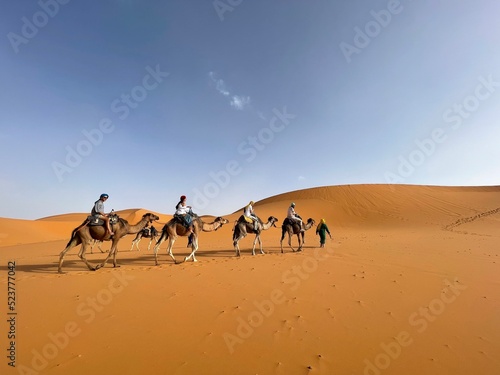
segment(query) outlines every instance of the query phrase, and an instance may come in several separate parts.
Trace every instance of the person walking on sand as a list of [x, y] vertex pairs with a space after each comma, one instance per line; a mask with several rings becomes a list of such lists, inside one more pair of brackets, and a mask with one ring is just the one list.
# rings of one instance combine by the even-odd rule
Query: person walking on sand
[[104, 202], [109, 198], [109, 194], [101, 194], [99, 200], [96, 201], [91, 211], [91, 216], [97, 218], [104, 220], [105, 224], [106, 231], [108, 232], [110, 236], [114, 235], [110, 227], [109, 218], [109, 214], [105, 214], [104, 209]]
[[326, 224], [326, 223], [325, 219], [321, 219], [320, 223], [318, 225], [316, 230], [316, 234], [319, 234], [320, 238], [320, 246], [321, 248], [325, 247], [326, 239], [326, 234], [327, 232], [331, 240], [332, 238], [332, 237], [328, 227]]

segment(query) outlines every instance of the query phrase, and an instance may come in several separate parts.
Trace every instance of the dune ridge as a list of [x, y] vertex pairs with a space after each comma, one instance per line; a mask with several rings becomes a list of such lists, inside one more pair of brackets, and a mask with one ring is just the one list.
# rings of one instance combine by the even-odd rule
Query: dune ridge
[[[31, 373], [57, 375], [120, 374], [255, 374], [460, 375], [500, 373], [500, 314], [500, 232], [500, 187], [453, 187], [394, 185], [348, 185], [311, 188], [284, 193], [255, 202], [256, 213], [265, 221], [271, 214], [280, 220], [277, 227], [261, 232], [265, 255], [250, 255], [254, 234], [240, 240], [241, 258], [235, 257], [232, 241], [232, 227], [241, 210], [224, 216], [231, 222], [217, 231], [199, 234], [198, 263], [175, 264], [166, 253], [166, 243], [159, 248], [159, 266], [154, 266], [153, 252], [147, 250], [147, 239], [140, 243], [141, 251], [130, 251], [133, 234], [120, 239], [117, 269], [108, 264], [96, 272], [89, 271], [77, 255], [79, 247], [66, 254], [63, 274], [56, 274], [59, 254], [64, 248], [72, 230], [84, 220], [86, 213], [62, 214], [36, 220], [0, 219], [0, 280], [7, 291], [7, 265], [15, 262], [16, 311], [18, 318], [15, 341], [16, 369], [1, 363], [3, 374]], [[281, 223], [292, 200], [302, 218], [326, 219], [333, 236], [321, 250], [313, 228], [305, 232], [306, 241], [303, 252], [292, 252], [285, 241], [284, 254], [280, 251]], [[117, 212], [133, 224], [149, 211], [161, 216], [157, 228], [172, 217], [138, 207]], [[185, 238], [178, 238], [172, 251], [179, 260], [189, 253]], [[95, 249], [86, 259], [97, 265], [108, 255]], [[7, 319], [1, 319], [0, 332], [10, 332]], [[0, 304], [0, 313], [7, 317], [6, 302]], [[7, 349], [6, 336], [0, 342]]]
[[[287, 207], [293, 200], [297, 205], [297, 210], [303, 217], [311, 217], [316, 212], [322, 212], [321, 216], [341, 227], [362, 226], [374, 227], [381, 226], [435, 225], [451, 228], [454, 222], [463, 217], [479, 215], [490, 210], [500, 209], [500, 186], [470, 187], [461, 187], [402, 185], [363, 184], [355, 185], [325, 186], [288, 192], [270, 197], [256, 202], [255, 209], [262, 218], [273, 215], [282, 220], [286, 214]], [[0, 224], [3, 234], [0, 238], [0, 247], [16, 244], [32, 243], [56, 240], [68, 237], [72, 229], [79, 225], [88, 215], [84, 213], [68, 213], [31, 220], [0, 218]], [[131, 223], [138, 222], [145, 213], [150, 212], [160, 216], [159, 224], [165, 224], [173, 216], [142, 208], [133, 208], [116, 211], [120, 216]], [[232, 213], [224, 216], [233, 221], [241, 214], [241, 208]], [[474, 207], [467, 204], [469, 200], [474, 201]], [[321, 217], [314, 218], [317, 222]], [[25, 235], [30, 231], [30, 236]]]

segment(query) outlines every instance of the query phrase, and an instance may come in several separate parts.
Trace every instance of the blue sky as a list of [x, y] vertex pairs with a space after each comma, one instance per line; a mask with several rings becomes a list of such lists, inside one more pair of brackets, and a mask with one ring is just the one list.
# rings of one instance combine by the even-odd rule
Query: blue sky
[[144, 208], [167, 214], [172, 213], [180, 195], [185, 194], [198, 213], [220, 215], [231, 213], [247, 203], [292, 190], [318, 186], [365, 183], [398, 183], [444, 185], [499, 185], [500, 55], [500, 4], [496, 1], [342, 1], [196, 0], [160, 1], [117, 0], [97, 1], [57, 0], [24, 1], [9, 2], [0, 13], [2, 42], [0, 46], [0, 153], [2, 160], [0, 171], [1, 217], [32, 219], [64, 213], [88, 211], [102, 192], [110, 194], [106, 209]]

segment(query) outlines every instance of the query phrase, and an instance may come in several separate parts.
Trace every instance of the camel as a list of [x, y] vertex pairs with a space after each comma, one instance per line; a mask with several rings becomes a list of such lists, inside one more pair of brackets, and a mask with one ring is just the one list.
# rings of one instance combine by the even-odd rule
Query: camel
[[[93, 254], [93, 248], [97, 245], [98, 248], [101, 252], [102, 253], [108, 252], [110, 250], [103, 250], [101, 246], [103, 242], [103, 241], [95, 239], [94, 238], [91, 242], [90, 251], [91, 254]], [[81, 253], [81, 250], [80, 251]]]
[[265, 254], [262, 247], [262, 242], [260, 237], [262, 230], [267, 230], [272, 226], [276, 227], [275, 223], [279, 220], [275, 216], [270, 216], [267, 223], [262, 223], [259, 218], [259, 224], [257, 230], [254, 231], [253, 224], [246, 221], [244, 216], [242, 214], [238, 220], [237, 220], [233, 229], [233, 243], [236, 253], [237, 258], [241, 255], [239, 246], [238, 242], [248, 234], [246, 233], [254, 233], [256, 234], [255, 238], [253, 242], [252, 255], [255, 255], [255, 248], [258, 240], [260, 247], [260, 253]]
[[155, 227], [151, 226], [150, 230], [148, 232], [145, 228], [138, 232], [136, 236], [132, 242], [132, 245], [130, 250], [132, 251], [135, 245], [138, 251], [140, 251], [139, 244], [140, 240], [143, 238], [148, 238], [150, 239], [147, 250], [150, 250], [151, 244], [159, 235], [159, 233]]
[[[114, 234], [111, 239], [104, 226], [88, 226], [88, 219], [84, 221], [81, 225], [73, 230], [70, 239], [65, 248], [60, 254], [58, 272], [62, 274], [62, 266], [64, 257], [69, 250], [81, 243], [82, 247], [78, 255], [82, 261], [86, 264], [89, 269], [93, 271], [97, 270], [105, 265], [111, 256], [113, 256], [113, 266], [117, 267], [116, 259], [117, 251], [117, 244], [124, 235], [139, 233], [147, 224], [160, 219], [157, 215], [150, 213], [146, 213], [136, 225], [130, 225], [126, 220], [119, 218], [117, 222], [111, 225]], [[93, 239], [100, 241], [112, 241], [112, 245], [108, 255], [102, 263], [95, 266], [95, 267], [90, 264], [85, 257], [87, 247]]]
[[[162, 242], [169, 238], [169, 243], [167, 249], [167, 254], [171, 257], [175, 264], [178, 264], [172, 252], [173, 245], [178, 236], [189, 236], [190, 234], [187, 228], [175, 218], [172, 218], [162, 229], [161, 235], [154, 248], [155, 265], [159, 265], [157, 253]], [[198, 262], [194, 255], [198, 248], [198, 236], [200, 231], [207, 232], [215, 231], [229, 222], [226, 218], [218, 217], [211, 223], [204, 223], [201, 218], [195, 215], [193, 218], [193, 236], [191, 245], [192, 251], [189, 256], [185, 257], [184, 262], [185, 262], [192, 258], [194, 262]]]
[[[302, 247], [305, 242], [305, 231], [309, 230], [316, 222], [311, 218], [309, 218], [304, 226], [304, 231], [301, 231], [300, 226], [297, 222], [291, 223], [287, 217], [282, 224], [282, 235], [280, 241], [281, 253], [283, 253], [283, 247], [282, 243], [286, 233], [288, 233], [288, 244], [293, 251], [301, 251]], [[297, 250], [294, 249], [291, 243], [292, 235], [296, 234], [298, 239], [299, 246]], [[300, 240], [302, 236], [302, 241]]]

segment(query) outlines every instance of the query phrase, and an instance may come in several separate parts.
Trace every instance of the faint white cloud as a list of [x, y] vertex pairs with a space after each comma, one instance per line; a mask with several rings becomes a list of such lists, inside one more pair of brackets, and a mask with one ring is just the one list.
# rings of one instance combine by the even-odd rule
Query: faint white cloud
[[306, 178], [304, 176], [300, 175], [299, 177], [298, 175], [298, 180], [301, 181], [305, 180]]
[[214, 82], [216, 89], [218, 92], [225, 96], [229, 96], [230, 94], [228, 90], [226, 89], [224, 81], [221, 79], [217, 79], [214, 73], [215, 72], [209, 72], [209, 76], [212, 81], [213, 82]]
[[236, 96], [232, 96], [230, 104], [234, 107], [239, 110], [243, 110], [244, 108], [250, 104], [250, 97], [243, 97], [235, 95]]
[[225, 82], [221, 79], [216, 77], [215, 72], [209, 72], [209, 77], [214, 84], [217, 91], [224, 96], [230, 97], [230, 105], [234, 108], [238, 110], [243, 110], [250, 105], [250, 97], [246, 96], [233, 95], [226, 87]]

